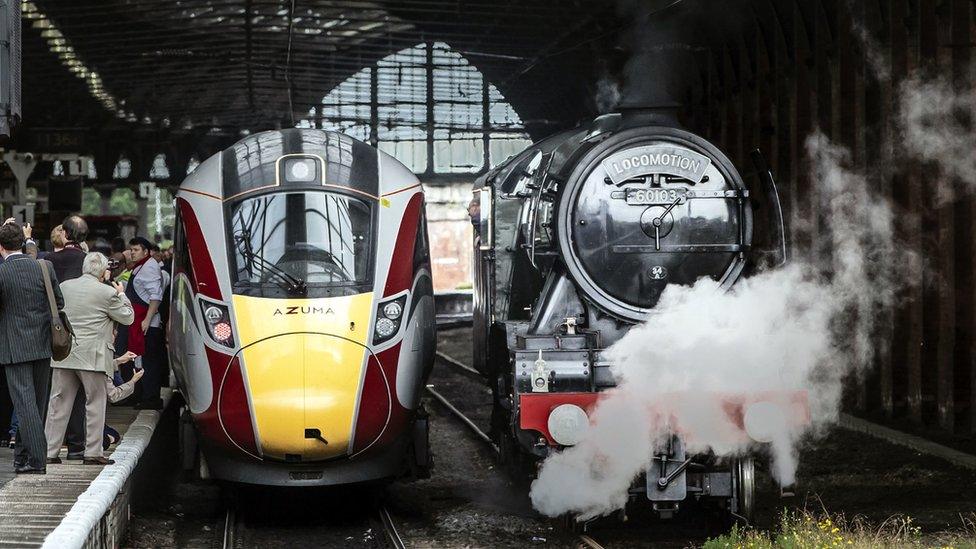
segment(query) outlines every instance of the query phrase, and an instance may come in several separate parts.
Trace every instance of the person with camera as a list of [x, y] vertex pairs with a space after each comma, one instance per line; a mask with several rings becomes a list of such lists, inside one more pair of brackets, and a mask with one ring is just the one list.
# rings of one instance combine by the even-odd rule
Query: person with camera
[[[62, 283], [82, 276], [82, 265], [86, 256], [85, 242], [89, 230], [86, 221], [81, 216], [71, 215], [64, 219], [61, 224], [63, 241], [60, 248], [44, 257], [53, 264], [58, 280]], [[84, 456], [86, 436], [85, 429], [85, 409], [84, 404], [85, 396], [83, 390], [79, 386], [75, 400], [75, 405], [71, 413], [66, 436], [68, 447], [68, 460], [81, 460]]]
[[[102, 439], [107, 401], [107, 377], [114, 374], [116, 363], [113, 354], [113, 324], [131, 325], [134, 319], [134, 310], [121, 284], [111, 281], [108, 258], [99, 252], [86, 254], [82, 266], [82, 276], [63, 282], [61, 288], [65, 303], [64, 310], [74, 330], [75, 338], [70, 354], [62, 361], [53, 363], [52, 388], [45, 431], [47, 439], [47, 463], [60, 463], [59, 453], [65, 434], [68, 421], [79, 387], [83, 388], [84, 404], [85, 445], [83, 463], [89, 465], [104, 465], [114, 463], [102, 455]], [[123, 357], [126, 361], [135, 358], [135, 354], [129, 353]]]
[[19, 474], [42, 474], [46, 473], [44, 423], [52, 350], [52, 309], [63, 309], [64, 303], [53, 267], [49, 262], [36, 260], [22, 252], [25, 242], [24, 229], [14, 221], [0, 226], [0, 255], [4, 260], [0, 267], [0, 366], [4, 371], [13, 405], [19, 420], [18, 438], [14, 461], [15, 472]]

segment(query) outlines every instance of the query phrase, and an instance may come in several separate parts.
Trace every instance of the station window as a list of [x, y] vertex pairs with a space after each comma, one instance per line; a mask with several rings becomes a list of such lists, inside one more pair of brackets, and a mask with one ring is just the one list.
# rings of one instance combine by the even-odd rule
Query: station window
[[479, 174], [531, 143], [519, 116], [494, 85], [486, 82], [482, 74], [462, 55], [442, 42], [419, 44], [392, 54], [348, 78], [323, 97], [321, 104], [311, 109], [307, 118], [297, 123], [298, 127], [327, 129], [340, 132], [374, 144], [418, 174]]

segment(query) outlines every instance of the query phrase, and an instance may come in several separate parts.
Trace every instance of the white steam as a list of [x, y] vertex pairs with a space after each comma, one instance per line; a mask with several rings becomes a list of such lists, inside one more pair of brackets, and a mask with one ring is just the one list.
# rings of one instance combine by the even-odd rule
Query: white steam
[[597, 86], [595, 100], [597, 106], [598, 112], [602, 114], [610, 112], [616, 109], [621, 99], [621, 93], [620, 88], [617, 82], [611, 79], [608, 75], [603, 75], [597, 82]]
[[591, 415], [591, 429], [580, 444], [547, 458], [530, 493], [535, 508], [551, 517], [571, 512], [582, 519], [607, 514], [625, 505], [629, 486], [647, 466], [656, 449], [673, 432], [680, 433], [691, 454], [710, 450], [721, 456], [736, 456], [751, 448], [724, 404], [764, 393], [782, 394], [805, 390], [811, 413], [810, 423], [784, 423], [771, 444], [774, 477], [783, 485], [793, 483], [797, 466], [795, 443], [806, 431], [836, 419], [845, 378], [868, 367], [873, 357], [876, 309], [889, 303], [895, 289], [891, 270], [878, 268], [882, 260], [888, 265], [893, 255], [891, 207], [869, 188], [865, 178], [847, 169], [848, 156], [819, 133], [808, 138], [807, 147], [825, 218], [831, 220], [816, 237], [827, 240], [833, 256], [817, 260], [797, 261], [782, 269], [764, 272], [736, 284], [730, 291], [721, 291], [712, 279], [703, 279], [691, 287], [668, 286], [650, 319], [633, 329], [607, 352], [618, 386], [603, 396]]
[[[972, 130], [973, 115], [976, 111], [976, 91], [970, 88], [957, 90], [946, 78], [923, 79], [917, 77], [906, 80], [900, 87], [898, 115], [897, 122], [905, 152], [920, 161], [933, 163], [944, 176], [964, 182], [972, 189], [976, 184], [973, 175], [976, 171], [976, 134]], [[948, 200], [953, 197], [947, 184], [940, 187], [939, 199]]]

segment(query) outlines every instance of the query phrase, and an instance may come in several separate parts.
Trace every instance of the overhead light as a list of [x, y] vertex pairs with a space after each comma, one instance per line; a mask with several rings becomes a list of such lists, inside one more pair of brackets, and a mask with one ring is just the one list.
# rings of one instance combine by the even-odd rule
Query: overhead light
[[47, 41], [50, 48], [65, 46], [67, 42], [64, 38], [49, 38]]
[[41, 32], [41, 38], [63, 38], [63, 34], [59, 30], [55, 28], [47, 28]]

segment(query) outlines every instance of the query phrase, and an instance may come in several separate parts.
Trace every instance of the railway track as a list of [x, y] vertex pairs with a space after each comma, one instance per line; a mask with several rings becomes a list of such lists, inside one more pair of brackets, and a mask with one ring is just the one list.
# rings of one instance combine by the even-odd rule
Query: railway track
[[[426, 391], [446, 410], [468, 428], [469, 431], [493, 450], [497, 458], [500, 452], [498, 445], [472, 420], [448, 399], [431, 385], [427, 385]], [[468, 378], [483, 382], [484, 378], [474, 369], [460, 361], [437, 350], [436, 356], [456, 372]], [[604, 549], [604, 546], [588, 535], [582, 534], [574, 534], [576, 538], [575, 546], [579, 549]]]
[[588, 535], [581, 535], [576, 536], [578, 537], [578, 542], [577, 547], [580, 549], [604, 549], [603, 545], [602, 545]]
[[386, 507], [381, 505], [377, 511], [379, 527], [382, 531], [387, 545], [392, 549], [406, 549], [406, 545], [398, 532], [390, 514]]
[[235, 549], [243, 547], [243, 537], [241, 536], [243, 529], [243, 523], [233, 505], [230, 505], [225, 512], [225, 515], [222, 536], [222, 549]]
[[[389, 511], [385, 505], [380, 504], [369, 521], [374, 531], [381, 535], [377, 540], [379, 546], [391, 549], [406, 549], [407, 546], [403, 540]], [[235, 505], [230, 504], [225, 512], [221, 537], [221, 548], [226, 549], [244, 549], [246, 545], [244, 536], [245, 528], [242, 516], [236, 509]]]

